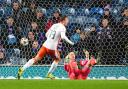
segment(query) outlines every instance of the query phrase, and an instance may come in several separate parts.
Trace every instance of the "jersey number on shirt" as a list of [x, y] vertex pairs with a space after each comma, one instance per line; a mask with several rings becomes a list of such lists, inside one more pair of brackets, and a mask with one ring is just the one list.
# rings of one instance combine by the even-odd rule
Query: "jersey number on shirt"
[[56, 38], [55, 37], [56, 31], [51, 31], [50, 35], [48, 36], [52, 39]]

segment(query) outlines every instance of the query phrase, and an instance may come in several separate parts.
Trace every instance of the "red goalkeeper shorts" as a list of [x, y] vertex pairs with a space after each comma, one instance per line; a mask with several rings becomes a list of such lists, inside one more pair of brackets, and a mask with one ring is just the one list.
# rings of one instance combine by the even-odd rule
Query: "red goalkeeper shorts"
[[86, 65], [88, 61], [89, 60], [83, 60], [85, 61], [80, 61], [82, 66], [84, 67], [81, 69], [77, 69], [68, 71], [68, 75], [70, 79], [83, 79], [81, 80], [87, 79], [89, 72], [90, 74], [91, 69], [87, 67], [86, 66]]
[[85, 78], [86, 80], [91, 70], [92, 69], [88, 68], [86, 69], [82, 69], [79, 74], [77, 78], [78, 79], [83, 79], [84, 80]]

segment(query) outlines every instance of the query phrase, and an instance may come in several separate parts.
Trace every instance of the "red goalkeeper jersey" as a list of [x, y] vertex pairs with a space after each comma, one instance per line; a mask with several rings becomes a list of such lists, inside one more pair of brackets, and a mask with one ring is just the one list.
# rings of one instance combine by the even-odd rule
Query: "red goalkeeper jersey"
[[[88, 75], [90, 72], [90, 70], [86, 72], [83, 72], [84, 67], [88, 61], [89, 60], [81, 60], [78, 62], [74, 60], [73, 60], [68, 63], [64, 65], [65, 70], [68, 72], [68, 75], [70, 79], [82, 79], [86, 79]], [[78, 67], [81, 66], [81, 68]], [[83, 67], [83, 68], [82, 69], [82, 67]], [[71, 77], [72, 77], [73, 78], [71, 78]]]

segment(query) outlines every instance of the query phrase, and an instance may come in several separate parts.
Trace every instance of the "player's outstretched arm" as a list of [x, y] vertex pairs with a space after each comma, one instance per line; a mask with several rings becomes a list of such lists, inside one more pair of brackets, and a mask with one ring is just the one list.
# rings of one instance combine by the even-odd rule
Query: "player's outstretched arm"
[[90, 56], [88, 51], [85, 49], [83, 51], [87, 60], [89, 60], [89, 56]]
[[67, 42], [72, 45], [74, 45], [74, 43], [68, 39], [66, 35], [65, 36], [65, 32], [61, 32], [61, 38], [65, 40]]

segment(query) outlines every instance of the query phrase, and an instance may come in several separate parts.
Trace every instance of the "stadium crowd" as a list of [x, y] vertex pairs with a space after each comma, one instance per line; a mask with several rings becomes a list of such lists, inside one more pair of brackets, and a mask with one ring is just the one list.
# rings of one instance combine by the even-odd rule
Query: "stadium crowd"
[[[84, 57], [83, 49], [86, 49], [99, 60], [99, 64], [108, 65], [112, 64], [117, 65], [127, 64], [128, 62], [128, 1], [126, 0], [83, 0], [79, 1], [75, 0], [68, 0], [66, 1], [60, 0], [8, 0], [0, 0], [0, 64], [9, 65], [18, 65], [23, 64], [35, 55], [42, 44], [46, 39], [45, 34], [50, 27], [54, 24], [59, 22], [60, 18], [60, 16], [64, 14], [68, 16], [70, 20], [70, 22], [68, 26], [67, 27], [67, 34], [69, 37], [75, 44], [74, 46], [71, 46], [66, 43], [64, 43], [60, 42], [60, 44], [58, 48], [61, 53], [62, 58], [64, 58], [67, 53], [73, 50], [78, 52], [78, 59], [80, 59]], [[22, 46], [20, 43], [20, 39], [24, 37], [27, 37], [29, 40], [29, 44], [26, 46]], [[50, 64], [52, 59], [47, 56], [46, 58], [38, 63], [36, 64]]]

